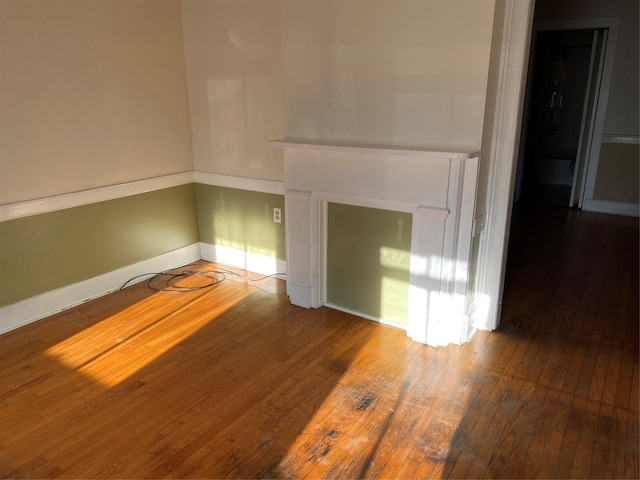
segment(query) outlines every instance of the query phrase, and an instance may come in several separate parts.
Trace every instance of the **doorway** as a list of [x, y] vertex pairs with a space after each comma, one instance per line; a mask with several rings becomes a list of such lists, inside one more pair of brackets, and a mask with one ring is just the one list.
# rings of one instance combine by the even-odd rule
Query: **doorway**
[[532, 37], [532, 52], [526, 92], [521, 145], [519, 155], [516, 182], [515, 200], [530, 203], [547, 203], [581, 208], [584, 197], [586, 177], [590, 167], [589, 163], [594, 134], [595, 118], [600, 91], [608, 29], [604, 28], [540, 31]]
[[588, 144], [588, 150], [581, 154], [588, 159], [584, 174], [583, 190], [579, 195], [586, 207], [593, 199], [600, 147], [602, 140], [617, 39], [619, 19], [615, 17], [591, 18], [534, 23], [534, 0], [506, 1], [500, 22], [502, 36], [499, 48], [495, 52], [497, 74], [490, 88], [496, 95], [492, 106], [495, 116], [491, 121], [491, 143], [486, 143], [489, 154], [487, 199], [486, 204], [487, 217], [482, 219], [485, 233], [480, 236], [477, 257], [475, 286], [476, 298], [473, 304], [474, 325], [481, 329], [494, 330], [500, 321], [513, 201], [521, 191], [523, 169], [517, 167], [523, 165], [524, 135], [526, 128], [519, 128], [528, 120], [523, 115], [524, 94], [529, 62], [531, 41], [542, 31], [574, 30], [606, 30], [606, 41], [601, 49], [603, 55], [599, 62], [603, 64], [596, 102], [592, 107], [592, 121], [591, 139], [582, 139], [579, 145]]

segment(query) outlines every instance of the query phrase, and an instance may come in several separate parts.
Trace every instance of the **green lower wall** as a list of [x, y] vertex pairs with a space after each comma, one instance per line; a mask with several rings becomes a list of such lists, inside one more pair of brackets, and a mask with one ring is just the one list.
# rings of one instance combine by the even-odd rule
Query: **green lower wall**
[[412, 218], [410, 213], [399, 212], [329, 203], [328, 210], [327, 281], [327, 299], [329, 303], [384, 320], [406, 325], [407, 319]]
[[[286, 260], [284, 195], [279, 195], [201, 184], [195, 184], [196, 192], [200, 241], [206, 243], [214, 245], [233, 248], [250, 253], [255, 253]], [[283, 223], [277, 223], [273, 221], [273, 208], [280, 208], [283, 216]]]
[[[0, 224], [0, 306], [4, 306], [193, 244], [197, 241], [286, 260], [284, 196], [201, 184], [190, 184], [8, 221]], [[409, 262], [411, 246], [411, 214], [331, 203], [328, 208], [327, 295], [329, 302], [354, 311], [400, 324], [406, 324], [409, 281]], [[273, 223], [273, 208], [282, 208], [283, 223]]]
[[45, 292], [91, 278], [153, 257], [198, 242], [198, 232], [194, 184], [189, 184], [121, 198], [7, 221], [0, 224], [0, 306], [8, 305]]

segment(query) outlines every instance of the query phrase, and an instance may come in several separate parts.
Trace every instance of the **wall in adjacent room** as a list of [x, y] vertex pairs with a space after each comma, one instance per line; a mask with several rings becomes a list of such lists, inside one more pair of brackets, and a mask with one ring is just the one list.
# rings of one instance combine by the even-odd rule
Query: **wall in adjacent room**
[[639, 96], [640, 86], [639, 61], [640, 57], [639, 22], [639, 4], [637, 0], [619, 0], [603, 2], [598, 0], [565, 0], [561, 2], [554, 0], [537, 0], [536, 5], [536, 21], [574, 20], [584, 18], [617, 17], [619, 22], [616, 50], [604, 128], [605, 139], [602, 146], [594, 190], [594, 199], [608, 201], [620, 201], [624, 203], [638, 203], [629, 201], [639, 196], [638, 158], [628, 151], [638, 148], [617, 145], [606, 141], [606, 135], [618, 135], [635, 137], [637, 143], [640, 131]]
[[616, 17], [620, 20], [611, 86], [605, 123], [605, 134], [630, 134], [637, 135], [639, 127], [639, 114], [638, 110], [639, 96], [639, 45], [638, 38], [639, 25], [638, 21], [639, 7], [637, 0], [616, 0], [603, 2], [599, 0], [537, 0], [535, 21], [540, 22], [583, 19], [587, 18]]
[[638, 144], [603, 143], [601, 147], [598, 167], [597, 180], [594, 190], [594, 198], [600, 200], [630, 204], [640, 204], [640, 196], [638, 179], [640, 178], [640, 150]]

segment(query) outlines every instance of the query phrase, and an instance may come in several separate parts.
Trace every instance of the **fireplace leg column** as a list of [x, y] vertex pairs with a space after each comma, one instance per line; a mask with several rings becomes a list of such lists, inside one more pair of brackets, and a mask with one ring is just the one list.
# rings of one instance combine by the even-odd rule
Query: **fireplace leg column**
[[321, 301], [318, 297], [318, 246], [317, 241], [318, 231], [317, 209], [314, 205], [312, 192], [307, 191], [287, 190], [285, 194], [286, 224], [287, 262], [287, 291], [292, 304], [307, 308], [316, 308], [321, 306]]
[[413, 340], [433, 346], [447, 344], [445, 329], [447, 325], [442, 325], [443, 317], [443, 308], [442, 281], [443, 271], [446, 267], [445, 262], [452, 260], [443, 258], [443, 251], [445, 236], [445, 222], [450, 213], [448, 209], [431, 208], [419, 206], [414, 210], [412, 228], [412, 249], [410, 265], [410, 278], [407, 333]]

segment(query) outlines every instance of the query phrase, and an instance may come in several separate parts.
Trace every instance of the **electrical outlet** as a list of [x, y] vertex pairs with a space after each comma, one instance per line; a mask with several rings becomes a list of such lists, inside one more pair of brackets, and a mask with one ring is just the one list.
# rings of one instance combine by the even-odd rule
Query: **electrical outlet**
[[273, 221], [276, 223], [281, 223], [282, 219], [281, 214], [281, 208], [274, 208], [273, 211]]

